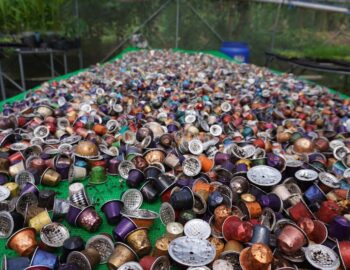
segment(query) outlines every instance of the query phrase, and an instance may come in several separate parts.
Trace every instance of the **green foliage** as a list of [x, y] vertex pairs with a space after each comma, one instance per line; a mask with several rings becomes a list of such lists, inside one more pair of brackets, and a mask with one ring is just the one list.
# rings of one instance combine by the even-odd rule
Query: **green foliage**
[[291, 58], [304, 58], [324, 60], [339, 60], [348, 61], [350, 58], [350, 46], [340, 45], [335, 47], [331, 47], [316, 45], [311, 48], [305, 48], [301, 50], [277, 50], [278, 53], [286, 57]]
[[0, 0], [0, 32], [8, 34], [12, 34], [24, 31], [45, 31], [60, 30], [64, 21], [60, 12], [63, 5], [67, 0]]

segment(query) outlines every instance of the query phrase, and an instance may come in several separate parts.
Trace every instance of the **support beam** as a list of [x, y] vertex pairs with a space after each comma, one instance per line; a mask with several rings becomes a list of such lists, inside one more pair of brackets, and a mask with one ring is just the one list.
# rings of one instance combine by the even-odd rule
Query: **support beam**
[[286, 1], [282, 0], [254, 0], [252, 1], [259, 2], [270, 3], [279, 4], [283, 4], [297, 7], [308, 8], [318, 10], [333, 12], [344, 13], [350, 15], [350, 11], [348, 8], [331, 5], [313, 3], [298, 1], [294, 1], [290, 0]]
[[176, 0], [176, 9], [177, 7], [176, 12], [176, 35], [175, 40], [176, 38], [175, 45], [176, 50], [178, 47], [179, 31], [179, 26], [180, 20], [179, 22], [180, 12], [180, 0]]

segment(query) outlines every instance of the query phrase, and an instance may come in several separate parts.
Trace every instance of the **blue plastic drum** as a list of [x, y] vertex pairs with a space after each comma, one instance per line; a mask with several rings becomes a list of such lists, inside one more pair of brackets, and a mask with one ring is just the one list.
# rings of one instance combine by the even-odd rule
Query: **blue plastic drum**
[[249, 62], [250, 51], [248, 46], [247, 43], [241, 42], [233, 42], [225, 41], [224, 43], [223, 41], [221, 46], [220, 51], [227, 55], [231, 57], [238, 62], [247, 63]]

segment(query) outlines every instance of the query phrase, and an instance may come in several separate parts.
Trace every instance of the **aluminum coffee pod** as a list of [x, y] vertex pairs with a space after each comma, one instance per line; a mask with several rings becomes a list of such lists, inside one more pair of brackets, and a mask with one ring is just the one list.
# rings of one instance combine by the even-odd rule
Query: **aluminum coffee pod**
[[144, 199], [148, 202], [152, 202], [156, 200], [158, 193], [157, 189], [154, 186], [154, 185], [153, 181], [146, 181], [148, 182], [144, 183], [140, 189], [140, 190], [142, 194]]
[[245, 248], [245, 249], [241, 251], [239, 259], [242, 269], [246, 270], [263, 269], [269, 269], [273, 260], [273, 255], [271, 250], [268, 246], [261, 243], [257, 243], [252, 245], [252, 247]]
[[198, 175], [201, 170], [201, 163], [199, 159], [197, 157], [193, 156], [189, 156], [182, 162], [182, 166], [184, 174], [192, 177]]
[[94, 232], [98, 230], [102, 223], [102, 219], [101, 218], [95, 210], [96, 209], [92, 206], [88, 206], [88, 207], [83, 208], [77, 216], [75, 220], [75, 224], [83, 228], [89, 232]]
[[171, 222], [174, 222], [175, 220], [175, 212], [173, 208], [170, 203], [164, 202], [163, 202], [160, 207], [159, 213], [161, 221], [164, 225], [166, 225]]
[[179, 237], [183, 235], [184, 229], [183, 225], [181, 223], [177, 222], [168, 222], [166, 226], [166, 237], [170, 239], [174, 239]]
[[[34, 251], [37, 245], [37, 243], [35, 237], [36, 232], [34, 228], [26, 227], [14, 233], [8, 240], [6, 244], [7, 247], [13, 250], [18, 254], [21, 256], [27, 256], [31, 255]], [[24, 242], [23, 239], [27, 239]]]
[[277, 237], [277, 246], [279, 250], [283, 253], [287, 255], [292, 255], [297, 253], [302, 247], [307, 245], [308, 244], [308, 240], [307, 236], [301, 228], [296, 225], [292, 223], [288, 223], [283, 226], [283, 227]]
[[21, 187], [26, 183], [29, 182], [33, 184], [35, 184], [35, 179], [33, 174], [27, 170], [26, 170], [17, 174], [15, 178], [15, 182]]
[[314, 181], [318, 178], [318, 174], [315, 170], [307, 169], [300, 169], [302, 170], [298, 170], [295, 174], [295, 178], [297, 179], [299, 187], [304, 191], [312, 185]]
[[105, 202], [101, 207], [101, 211], [104, 212], [105, 215], [109, 224], [113, 225], [117, 224], [121, 217], [121, 211], [123, 207], [124, 203], [120, 200], [112, 200]]
[[340, 259], [336, 252], [333, 250], [323, 245], [315, 244], [317, 245], [310, 245], [306, 248], [305, 249], [305, 256], [307, 260], [311, 265], [317, 269], [324, 269], [335, 270], [339, 268], [340, 264]]
[[211, 233], [211, 228], [209, 224], [205, 221], [201, 219], [192, 219], [185, 224], [184, 229], [184, 234], [187, 236], [193, 238], [191, 237], [202, 239], [208, 239]]
[[350, 221], [343, 216], [338, 216], [333, 219], [329, 226], [329, 236], [338, 240], [338, 241], [347, 240], [349, 239], [350, 231]]
[[97, 250], [93, 248], [87, 248], [81, 251], [73, 251], [68, 255], [67, 260], [68, 263], [72, 263], [77, 264], [80, 268], [81, 269], [91, 270], [95, 268], [99, 263], [101, 258]]
[[145, 256], [141, 259], [140, 260], [140, 265], [142, 266], [143, 270], [170, 270], [170, 264], [169, 259], [165, 256], [156, 257], [152, 256]]
[[143, 199], [142, 193], [139, 190], [135, 189], [129, 189], [122, 193], [121, 201], [124, 203], [124, 208], [130, 210], [135, 210], [139, 208], [142, 205]]
[[91, 202], [85, 190], [86, 189], [83, 189], [71, 195], [69, 199], [71, 203], [72, 203], [77, 206], [82, 207], [86, 207], [92, 204], [91, 203]]
[[0, 232], [0, 238], [8, 238], [12, 233], [14, 229], [14, 222], [13, 218], [9, 212], [5, 211], [0, 211], [0, 225], [1, 223]]
[[144, 176], [143, 172], [135, 168], [136, 169], [130, 169], [128, 175], [126, 182], [126, 184], [130, 187], [134, 188], [138, 186], [145, 180], [145, 176]]
[[62, 253], [60, 257], [60, 261], [62, 262], [66, 262], [67, 256], [73, 251], [82, 251], [84, 248], [85, 244], [83, 240], [80, 236], [73, 236], [71, 237], [70, 237], [63, 242]]
[[250, 243], [254, 244], [257, 243], [262, 243], [268, 246], [270, 245], [270, 231], [266, 226], [260, 225], [255, 225], [253, 228], [253, 235], [251, 241], [250, 239]]
[[171, 197], [170, 198], [170, 203], [176, 211], [177, 210], [183, 210], [192, 209], [194, 204], [194, 199], [192, 191], [189, 187], [183, 187], [182, 189], [176, 192], [172, 193]]
[[135, 166], [132, 162], [127, 160], [123, 160], [118, 166], [118, 171], [121, 177], [125, 179], [127, 179], [129, 174], [129, 172], [131, 169], [135, 169]]
[[119, 267], [128, 262], [136, 261], [138, 260], [138, 256], [137, 255], [132, 248], [128, 246], [128, 245], [121, 242], [116, 242], [115, 244], [115, 248], [113, 252], [108, 261], [108, 268], [114, 270], [120, 269], [119, 268]]
[[48, 209], [49, 211], [53, 209], [55, 197], [56, 196], [56, 192], [52, 190], [43, 190], [39, 192], [38, 205], [40, 207]]
[[298, 221], [297, 225], [306, 233], [310, 241], [316, 244], [322, 244], [327, 240], [328, 234], [328, 230], [325, 224], [322, 222], [318, 220], [314, 220], [307, 218], [303, 218]]
[[58, 256], [54, 254], [41, 249], [39, 247], [35, 250], [30, 263], [30, 266], [36, 266], [40, 265], [41, 266], [45, 266], [49, 268], [50, 269], [55, 269], [58, 267], [59, 263]]
[[51, 223], [52, 221], [50, 216], [47, 210], [45, 208], [45, 210], [41, 212], [29, 220], [28, 225], [36, 230], [37, 233], [39, 233], [43, 226], [44, 227], [46, 225]]
[[345, 269], [349, 269], [350, 267], [350, 257], [349, 253], [350, 249], [350, 241], [337, 241], [337, 246], [338, 252], [340, 256], [343, 268]]
[[143, 270], [142, 266], [137, 262], [128, 262], [123, 264], [117, 269], [120, 270]]
[[113, 230], [113, 236], [116, 241], [124, 241], [126, 236], [127, 235], [132, 231], [136, 229], [137, 227], [135, 223], [130, 218], [126, 217], [122, 217], [120, 221], [117, 225]]
[[56, 198], [54, 198], [53, 211], [52, 219], [55, 220], [57, 220], [61, 218], [64, 218], [68, 212], [70, 205], [69, 201], [67, 200]]
[[125, 236], [125, 240], [128, 245], [134, 250], [139, 257], [142, 257], [150, 253], [152, 248], [150, 240], [148, 234], [148, 229], [146, 228], [142, 228], [142, 227], [134, 230], [130, 232]]
[[234, 269], [231, 263], [225, 260], [221, 259], [218, 259], [214, 261], [212, 267], [213, 270], [234, 270]]
[[143, 209], [129, 210], [124, 209], [122, 212], [123, 216], [131, 218], [131, 220], [135, 223], [137, 227], [145, 227], [149, 229], [153, 224], [156, 218], [157, 219], [159, 217], [158, 213], [155, 212], [147, 209]]
[[11, 270], [24, 269], [28, 267], [30, 263], [30, 262], [29, 258], [25, 257], [20, 257], [8, 258], [5, 253], [3, 256], [2, 263], [2, 270]]
[[236, 240], [242, 242], [248, 242], [251, 240], [253, 233], [253, 225], [250, 223], [246, 221], [242, 221], [241, 219], [236, 216], [229, 216], [224, 222], [222, 228], [222, 233], [226, 241], [232, 240]]
[[210, 264], [214, 260], [216, 252], [215, 248], [209, 241], [196, 238], [192, 238], [186, 236], [177, 238], [170, 243], [169, 248], [169, 254], [172, 259], [181, 265], [195, 267]]
[[92, 237], [88, 240], [86, 244], [86, 248], [93, 248], [97, 250], [101, 258], [100, 264], [106, 264], [108, 260], [114, 250], [114, 244], [111, 238], [105, 235], [100, 234]]
[[265, 187], [268, 186], [272, 186], [276, 185], [281, 181], [282, 177], [281, 172], [276, 169], [275, 168], [264, 165], [260, 165], [253, 167], [248, 171], [247, 176], [250, 181], [254, 184]]
[[69, 224], [75, 226], [76, 224], [76, 219], [77, 217], [80, 213], [82, 209], [82, 208], [73, 204], [70, 204], [69, 207], [68, 211], [66, 215], [66, 219]]
[[63, 246], [65, 240], [69, 238], [70, 236], [69, 231], [64, 225], [60, 223], [52, 222], [42, 227], [40, 233], [40, 238], [43, 243], [49, 247], [53, 247], [55, 248]]

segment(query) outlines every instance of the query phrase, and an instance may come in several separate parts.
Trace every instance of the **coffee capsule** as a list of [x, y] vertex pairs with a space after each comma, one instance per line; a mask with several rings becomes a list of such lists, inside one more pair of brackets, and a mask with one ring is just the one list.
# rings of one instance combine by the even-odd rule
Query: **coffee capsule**
[[63, 246], [65, 240], [69, 238], [70, 236], [69, 231], [64, 225], [60, 223], [52, 222], [42, 227], [40, 233], [40, 238], [43, 243], [49, 247], [53, 247], [55, 248]]
[[329, 236], [338, 240], [338, 241], [347, 240], [349, 239], [350, 231], [350, 221], [343, 216], [338, 216], [333, 219], [329, 226]]
[[142, 227], [134, 230], [125, 236], [125, 240], [128, 245], [134, 250], [139, 257], [143, 257], [151, 252], [151, 244], [149, 239], [148, 232], [147, 228], [142, 228]]
[[135, 223], [137, 227], [144, 227], [149, 228], [153, 225], [154, 221], [160, 216], [155, 212], [150, 210], [144, 209], [128, 210], [124, 209], [122, 212], [123, 216], [131, 218], [131, 220]]
[[69, 199], [70, 199], [70, 202], [80, 207], [87, 207], [87, 206], [91, 205], [91, 202], [85, 190], [86, 189], [83, 189], [71, 195]]
[[106, 178], [105, 168], [101, 166], [95, 166], [91, 168], [90, 176], [89, 180], [89, 184], [95, 185], [99, 184], [103, 184], [103, 183], [107, 182], [107, 176]]
[[8, 238], [12, 233], [14, 229], [14, 222], [13, 218], [9, 212], [5, 211], [0, 211], [0, 222], [1, 226], [0, 231], [0, 238]]
[[308, 237], [310, 241], [316, 244], [322, 244], [326, 241], [328, 236], [328, 232], [327, 228], [324, 223], [319, 221], [320, 220], [314, 220], [307, 218], [303, 218], [298, 221], [297, 225], [305, 232]]
[[306, 248], [305, 249], [305, 256], [307, 260], [311, 265], [317, 269], [337, 269], [339, 268], [341, 263], [339, 258], [335, 251], [323, 245], [317, 244], [315, 245], [310, 245]]
[[179, 237], [183, 235], [184, 229], [183, 225], [181, 223], [177, 222], [168, 222], [166, 226], [166, 237], [170, 239], [174, 239]]
[[24, 269], [28, 267], [30, 263], [30, 262], [29, 258], [25, 257], [20, 257], [8, 258], [4, 253], [2, 261], [2, 270], [11, 270]]
[[143, 202], [143, 198], [142, 194], [139, 190], [135, 189], [129, 189], [122, 193], [121, 200], [124, 204], [124, 209], [131, 210], [135, 210], [139, 208], [142, 204]]
[[80, 211], [75, 220], [75, 224], [83, 228], [89, 232], [96, 232], [102, 223], [102, 219], [101, 218], [95, 210], [93, 206], [88, 206]]
[[290, 255], [292, 255], [299, 251], [302, 247], [308, 244], [308, 240], [307, 236], [301, 228], [296, 225], [291, 223], [287, 223], [281, 230], [278, 236], [277, 237], [277, 246], [279, 250], [285, 254]]
[[184, 229], [184, 234], [189, 237], [196, 237], [202, 239], [208, 239], [211, 233], [211, 229], [209, 224], [205, 221], [200, 219], [191, 219], [185, 224]]
[[227, 217], [223, 224], [222, 228], [222, 232], [223, 236], [226, 241], [233, 240], [235, 240], [243, 242], [249, 242], [251, 239], [253, 235], [253, 225], [250, 223], [242, 220], [236, 216], [230, 216], [228, 217]]
[[242, 269], [246, 270], [261, 269], [269, 269], [273, 260], [273, 255], [271, 249], [266, 245], [261, 243], [257, 243], [252, 245], [252, 247], [245, 248], [240, 254], [239, 260], [241, 265]]
[[101, 206], [101, 210], [106, 216], [107, 220], [109, 224], [113, 225], [117, 224], [121, 217], [121, 211], [123, 207], [124, 203], [120, 200], [111, 200], [106, 202]]
[[169, 259], [165, 256], [156, 257], [152, 256], [145, 256], [140, 260], [140, 264], [143, 270], [156, 270], [160, 269], [165, 270], [169, 270], [170, 268], [170, 264]]
[[121, 265], [118, 269], [119, 270], [131, 270], [129, 269], [136, 270], [143, 270], [142, 266], [137, 262], [135, 262], [131, 261], [133, 262], [128, 262]]
[[42, 185], [51, 186], [57, 186], [61, 180], [61, 176], [58, 172], [51, 168], [47, 168], [42, 175], [40, 184], [41, 183]]
[[37, 245], [37, 243], [35, 237], [36, 232], [34, 228], [32, 228], [26, 227], [14, 233], [8, 240], [6, 246], [11, 249], [15, 251], [21, 256], [27, 256], [31, 255], [34, 251]]
[[43, 250], [38, 247], [36, 250], [35, 250], [30, 263], [30, 266], [45, 266], [49, 268], [50, 269], [55, 269], [57, 268], [59, 263], [58, 256], [56, 255]]
[[54, 198], [53, 211], [52, 218], [53, 220], [57, 220], [65, 217], [69, 210], [70, 204], [68, 200], [60, 199], [58, 198]]
[[127, 245], [121, 242], [116, 242], [114, 251], [113, 252], [108, 261], [108, 268], [112, 270], [116, 270], [120, 268], [119, 267], [128, 262], [130, 262], [138, 260], [138, 256], [137, 255], [133, 249]]
[[350, 241], [337, 241], [337, 246], [338, 252], [340, 256], [343, 268], [345, 269], [349, 269], [350, 267], [350, 258], [349, 254], [350, 246]]
[[136, 225], [130, 218], [126, 217], [122, 217], [120, 221], [117, 225], [113, 230], [113, 236], [116, 241], [124, 241], [126, 236], [132, 231], [136, 229], [137, 227]]
[[76, 264], [82, 269], [91, 270], [95, 268], [99, 263], [101, 259], [100, 255], [96, 249], [92, 248], [87, 248], [81, 251], [73, 251], [68, 255], [67, 259], [67, 263], [71, 263]]
[[106, 264], [114, 249], [114, 244], [111, 238], [111, 237], [104, 235], [100, 234], [92, 237], [88, 240], [86, 244], [86, 248], [95, 248], [98, 252], [100, 255], [101, 259], [100, 264]]
[[209, 264], [214, 260], [216, 253], [215, 248], [209, 241], [197, 238], [192, 238], [185, 236], [177, 238], [170, 243], [169, 248], [169, 254], [172, 259], [181, 265], [187, 266], [196, 267]]
[[177, 210], [184, 210], [191, 209], [193, 208], [194, 200], [193, 194], [190, 188], [188, 187], [183, 187], [182, 189], [178, 191], [173, 193], [170, 198], [170, 203], [176, 211]]
[[127, 185], [133, 188], [134, 188], [141, 184], [142, 181], [144, 181], [145, 177], [142, 171], [139, 170], [135, 168], [136, 169], [131, 169], [128, 174], [127, 180], [126, 181]]
[[82, 251], [84, 248], [85, 244], [82, 238], [78, 236], [73, 236], [68, 238], [63, 242], [62, 253], [60, 257], [60, 261], [62, 262], [66, 262], [67, 257], [71, 252], [76, 251]]
[[36, 230], [37, 233], [39, 233], [42, 228], [46, 225], [52, 223], [51, 218], [49, 215], [48, 211], [45, 208], [45, 210], [41, 212], [29, 220], [29, 221], [28, 225]]
[[141, 194], [142, 192], [143, 197], [147, 202], [151, 202], [156, 200], [158, 193], [157, 188], [156, 190], [152, 181], [148, 181], [140, 188]]
[[49, 209], [47, 210], [52, 210], [53, 208], [56, 192], [52, 190], [43, 190], [39, 192], [38, 201], [38, 206], [44, 208]]
[[70, 204], [69, 207], [68, 211], [66, 215], [66, 219], [68, 223], [75, 226], [76, 224], [76, 219], [80, 213], [82, 209], [82, 208], [72, 204]]

